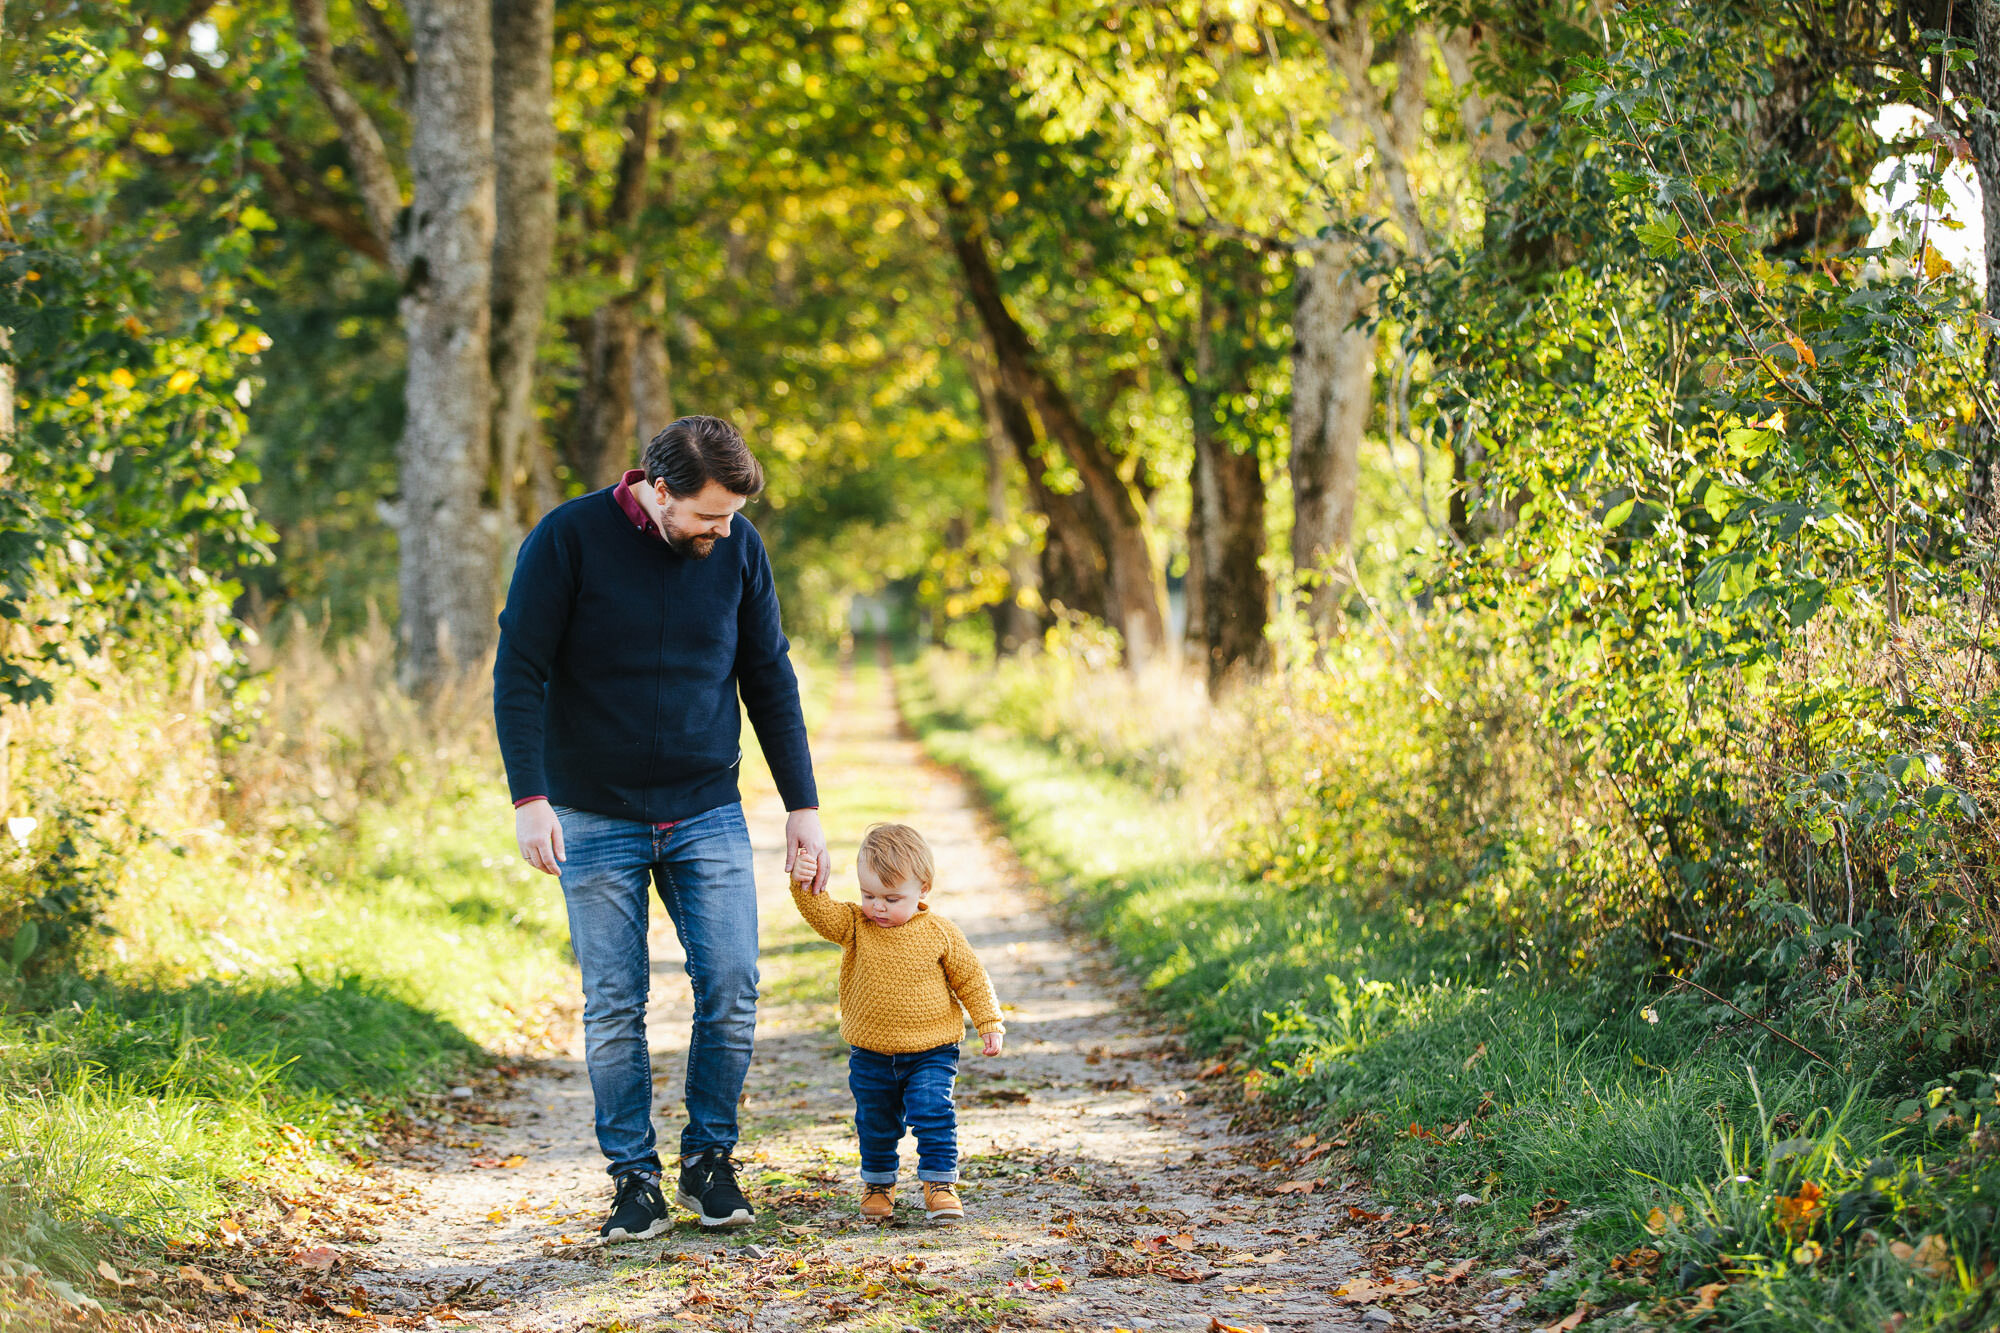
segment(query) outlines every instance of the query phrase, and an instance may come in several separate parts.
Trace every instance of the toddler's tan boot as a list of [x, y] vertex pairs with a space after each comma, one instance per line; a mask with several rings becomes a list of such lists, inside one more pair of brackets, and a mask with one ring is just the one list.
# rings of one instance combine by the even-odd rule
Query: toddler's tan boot
[[864, 1183], [859, 1212], [865, 1220], [882, 1222], [890, 1220], [894, 1212], [893, 1185]]
[[964, 1218], [963, 1206], [951, 1183], [924, 1181], [922, 1185], [927, 1221], [953, 1221]]

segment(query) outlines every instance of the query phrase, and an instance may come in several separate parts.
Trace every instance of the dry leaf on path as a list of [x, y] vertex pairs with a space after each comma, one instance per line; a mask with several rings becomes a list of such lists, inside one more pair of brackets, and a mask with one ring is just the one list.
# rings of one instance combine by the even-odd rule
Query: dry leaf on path
[[1670, 1225], [1678, 1226], [1684, 1224], [1686, 1216], [1685, 1206], [1675, 1203], [1670, 1210], [1663, 1210], [1656, 1206], [1649, 1211], [1644, 1224], [1647, 1231], [1655, 1235], [1664, 1234]]
[[1279, 1195], [1294, 1194], [1304, 1196], [1313, 1193], [1319, 1182], [1315, 1180], [1311, 1181], [1303, 1180], [1292, 1180], [1281, 1184], [1276, 1187], [1274, 1192]]
[[1424, 1283], [1400, 1279], [1395, 1279], [1381, 1284], [1367, 1275], [1352, 1279], [1335, 1289], [1333, 1294], [1356, 1304], [1371, 1304], [1381, 1300], [1405, 1296], [1424, 1289]]
[[326, 1246], [315, 1246], [300, 1251], [291, 1256], [293, 1262], [316, 1271], [325, 1272], [333, 1268], [339, 1261], [341, 1257], [338, 1251]]
[[1174, 1282], [1193, 1283], [1204, 1281], [1213, 1276], [1213, 1272], [1207, 1272], [1174, 1266], [1162, 1266], [1157, 1270]]
[[1692, 1307], [1690, 1312], [1701, 1312], [1715, 1309], [1717, 1300], [1727, 1289], [1728, 1283], [1708, 1283], [1696, 1288], [1697, 1303]]
[[1351, 1205], [1347, 1208], [1347, 1214], [1351, 1221], [1372, 1222], [1380, 1220], [1387, 1216], [1387, 1212], [1375, 1212]]
[[1207, 1333], [1267, 1333], [1266, 1325], [1234, 1325], [1223, 1322], [1219, 1317], [1212, 1316]]
[[1433, 1285], [1448, 1285], [1462, 1280], [1472, 1269], [1475, 1261], [1471, 1259], [1465, 1259], [1438, 1273], [1430, 1275], [1426, 1280]]
[[1570, 1333], [1581, 1325], [1588, 1313], [1588, 1307], [1583, 1305], [1561, 1320], [1536, 1330], [1536, 1333]]

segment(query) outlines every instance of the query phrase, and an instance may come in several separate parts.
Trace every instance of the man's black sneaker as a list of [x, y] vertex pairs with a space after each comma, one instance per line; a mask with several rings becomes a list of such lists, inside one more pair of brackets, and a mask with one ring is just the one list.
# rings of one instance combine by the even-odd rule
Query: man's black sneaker
[[754, 1219], [753, 1211], [739, 1188], [728, 1149], [718, 1146], [706, 1150], [697, 1156], [683, 1159], [678, 1181], [677, 1198], [679, 1205], [697, 1213], [703, 1228], [737, 1227], [750, 1224]]
[[630, 1172], [619, 1178], [611, 1214], [600, 1230], [600, 1235], [608, 1242], [642, 1240], [654, 1237], [669, 1229], [671, 1225], [669, 1211], [658, 1183], [644, 1172]]

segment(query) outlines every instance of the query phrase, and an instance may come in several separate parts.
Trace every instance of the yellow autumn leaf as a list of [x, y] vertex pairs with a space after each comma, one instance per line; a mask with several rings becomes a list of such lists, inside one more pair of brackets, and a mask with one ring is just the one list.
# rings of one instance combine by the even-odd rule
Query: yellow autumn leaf
[[1922, 257], [1923, 274], [1926, 280], [1934, 280], [1953, 271], [1953, 267], [1930, 243], [1926, 242]]
[[193, 370], [184, 368], [175, 372], [170, 378], [167, 384], [168, 391], [175, 394], [184, 393], [195, 386], [199, 378]]
[[272, 344], [271, 340], [262, 330], [247, 330], [231, 344], [233, 350], [244, 355], [259, 353], [268, 349]]
[[1810, 368], [1816, 368], [1816, 356], [1812, 349], [1799, 337], [1792, 335], [1787, 340], [1787, 345], [1792, 349], [1800, 364]]
[[115, 369], [110, 373], [109, 378], [113, 384], [122, 389], [132, 389], [135, 385], [135, 378], [128, 369], [120, 367]]
[[83, 407], [89, 405], [91, 397], [80, 389], [72, 392], [64, 400], [67, 405], [74, 407]]

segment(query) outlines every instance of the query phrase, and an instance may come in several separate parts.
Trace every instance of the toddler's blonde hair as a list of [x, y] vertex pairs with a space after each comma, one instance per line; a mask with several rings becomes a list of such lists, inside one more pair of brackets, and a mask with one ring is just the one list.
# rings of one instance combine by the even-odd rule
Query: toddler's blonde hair
[[864, 856], [885, 887], [913, 879], [925, 892], [931, 887], [934, 874], [933, 854], [923, 838], [912, 826], [894, 823], [876, 823], [868, 829], [860, 845], [860, 855]]

